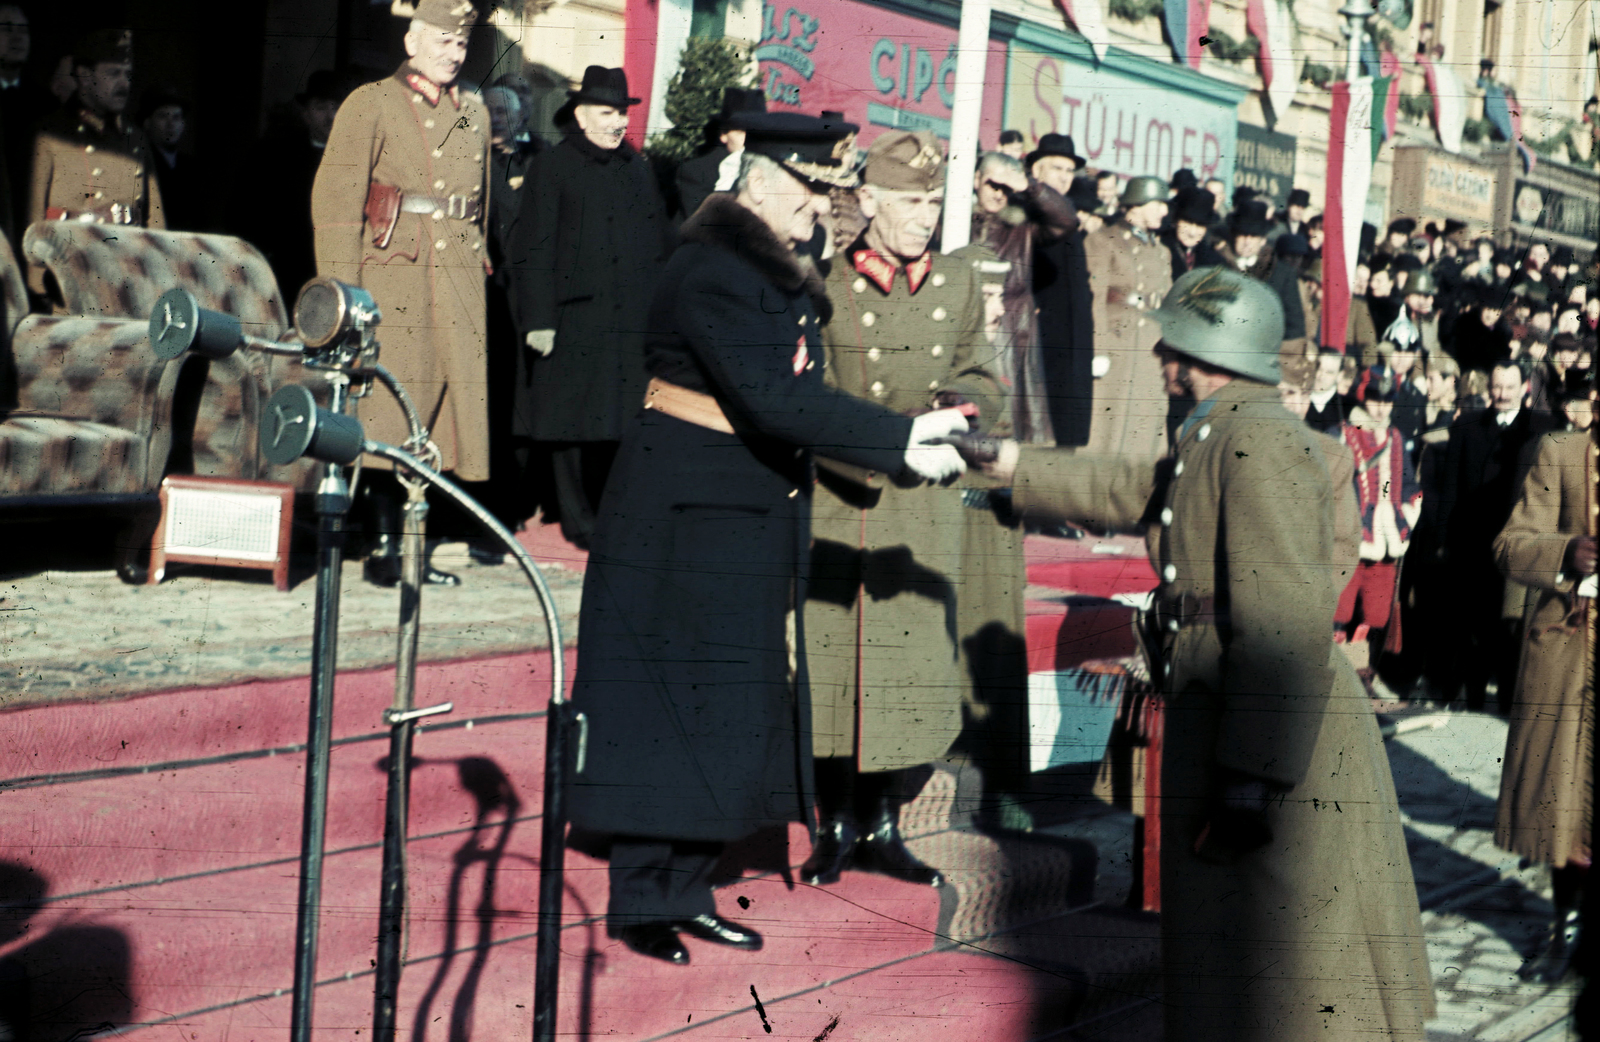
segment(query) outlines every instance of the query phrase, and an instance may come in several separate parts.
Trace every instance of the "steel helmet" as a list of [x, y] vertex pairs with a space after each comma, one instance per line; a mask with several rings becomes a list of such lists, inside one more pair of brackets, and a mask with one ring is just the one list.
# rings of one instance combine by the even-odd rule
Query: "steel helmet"
[[1413, 294], [1437, 295], [1439, 288], [1434, 273], [1426, 266], [1410, 274], [1403, 292], [1408, 295]]
[[1162, 324], [1162, 341], [1166, 347], [1202, 362], [1255, 381], [1276, 385], [1281, 379], [1279, 353], [1285, 326], [1282, 306], [1275, 292], [1264, 283], [1226, 267], [1204, 267], [1188, 272], [1176, 281], [1158, 309], [1149, 314]]
[[1156, 176], [1138, 176], [1130, 179], [1124, 187], [1119, 200], [1121, 206], [1129, 208], [1156, 201], [1167, 202], [1169, 194], [1167, 183]]

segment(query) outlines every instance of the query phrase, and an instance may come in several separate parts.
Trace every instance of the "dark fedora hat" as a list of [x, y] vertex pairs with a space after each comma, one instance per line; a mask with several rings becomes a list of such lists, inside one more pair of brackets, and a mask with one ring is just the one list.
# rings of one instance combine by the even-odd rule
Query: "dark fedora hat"
[[1062, 156], [1072, 160], [1080, 170], [1084, 165], [1084, 160], [1075, 151], [1074, 142], [1070, 136], [1051, 132], [1044, 134], [1040, 139], [1037, 147], [1026, 155], [1024, 162], [1025, 167], [1030, 169], [1037, 160], [1047, 156]]
[[1308, 190], [1301, 188], [1295, 188], [1289, 193], [1287, 204], [1289, 206], [1296, 206], [1309, 207], [1311, 204], [1311, 197]]
[[766, 97], [761, 89], [727, 88], [723, 91], [720, 110], [710, 123], [720, 131], [739, 127], [739, 119], [750, 113], [766, 113]]
[[1198, 188], [1200, 184], [1198, 177], [1192, 169], [1186, 167], [1176, 170], [1169, 182], [1169, 188], [1176, 192], [1182, 192], [1187, 189]]
[[640, 103], [641, 99], [629, 96], [625, 70], [621, 68], [608, 68], [597, 65], [590, 65], [585, 69], [581, 85], [577, 91], [569, 91], [569, 104], [594, 104], [623, 108]]
[[1264, 236], [1272, 230], [1272, 223], [1267, 217], [1268, 208], [1266, 202], [1256, 199], [1246, 199], [1235, 207], [1229, 223], [1229, 236], [1243, 235]]

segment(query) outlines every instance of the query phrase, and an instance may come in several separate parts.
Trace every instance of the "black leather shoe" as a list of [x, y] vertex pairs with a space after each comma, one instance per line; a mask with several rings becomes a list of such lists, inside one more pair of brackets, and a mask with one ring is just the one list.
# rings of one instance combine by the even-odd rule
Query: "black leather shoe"
[[[398, 586], [401, 580], [402, 568], [402, 558], [397, 554], [376, 554], [367, 558], [363, 567], [363, 577], [368, 582], [381, 587], [390, 588]], [[429, 565], [425, 565], [423, 571], [423, 580], [425, 585], [454, 586], [462, 585], [459, 576], [438, 570]]]
[[858, 842], [859, 831], [854, 823], [836, 819], [823, 822], [818, 831], [813, 851], [800, 870], [800, 880], [807, 885], [826, 886], [839, 882], [842, 872], [851, 866], [852, 858]]
[[908, 882], [938, 887], [943, 886], [944, 878], [939, 871], [921, 862], [906, 846], [899, 830], [896, 814], [892, 808], [885, 808], [869, 825], [856, 844], [854, 855], [854, 867]]
[[642, 955], [677, 965], [688, 965], [690, 955], [679, 939], [673, 923], [661, 922], [650, 922], [619, 927], [607, 926], [607, 935], [622, 941], [630, 949]]
[[702, 914], [689, 919], [675, 921], [672, 925], [678, 930], [698, 939], [750, 951], [759, 951], [763, 945], [763, 939], [757, 932], [732, 921], [713, 914]]

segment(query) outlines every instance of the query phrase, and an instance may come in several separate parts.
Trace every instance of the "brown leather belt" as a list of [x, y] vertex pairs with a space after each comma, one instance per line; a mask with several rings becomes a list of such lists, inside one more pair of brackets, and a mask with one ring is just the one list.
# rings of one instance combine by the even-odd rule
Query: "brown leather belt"
[[652, 377], [649, 382], [643, 404], [645, 409], [657, 411], [678, 420], [708, 429], [731, 435], [734, 431], [719, 403], [710, 395], [689, 389]]
[[443, 217], [465, 220], [476, 220], [481, 212], [480, 198], [476, 195], [470, 196], [455, 195], [443, 196], [432, 196], [403, 193], [400, 208], [402, 212], [431, 215], [436, 213]]

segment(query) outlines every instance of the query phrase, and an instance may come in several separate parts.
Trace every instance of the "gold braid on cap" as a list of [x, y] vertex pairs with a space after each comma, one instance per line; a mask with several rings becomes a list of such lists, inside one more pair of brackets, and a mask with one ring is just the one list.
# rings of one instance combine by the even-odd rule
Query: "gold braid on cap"
[[1224, 277], [1226, 269], [1214, 268], [1211, 272], [1199, 279], [1178, 297], [1176, 303], [1196, 313], [1212, 325], [1219, 325], [1222, 320], [1221, 306], [1236, 301], [1239, 294], [1239, 285]]

